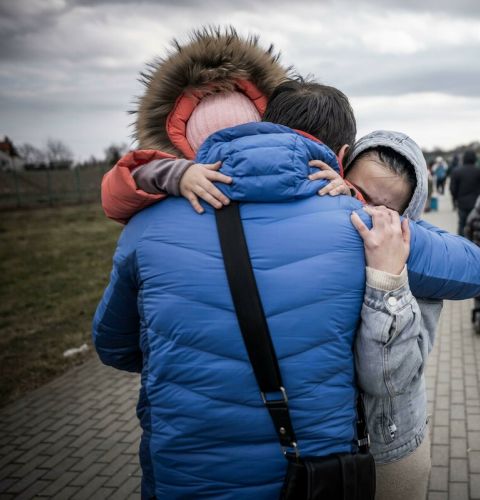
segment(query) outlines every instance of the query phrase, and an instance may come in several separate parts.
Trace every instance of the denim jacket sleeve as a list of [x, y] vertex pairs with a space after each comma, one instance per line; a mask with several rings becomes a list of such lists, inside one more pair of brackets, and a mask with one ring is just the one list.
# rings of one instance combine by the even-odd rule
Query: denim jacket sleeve
[[426, 360], [433, 344], [436, 329], [443, 302], [437, 300], [425, 301], [417, 301], [411, 292], [407, 282], [395, 290], [387, 291], [375, 288], [367, 283], [361, 315], [361, 322], [358, 329], [355, 344], [355, 354], [358, 382], [361, 389], [368, 394], [378, 397], [393, 397], [406, 391], [414, 379], [422, 375]]

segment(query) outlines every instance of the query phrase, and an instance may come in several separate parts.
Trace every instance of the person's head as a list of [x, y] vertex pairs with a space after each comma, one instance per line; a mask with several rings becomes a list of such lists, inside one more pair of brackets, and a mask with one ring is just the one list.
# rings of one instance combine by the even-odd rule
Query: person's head
[[374, 148], [366, 150], [359, 155], [346, 173], [346, 177], [360, 192], [367, 203], [374, 205], [383, 205], [402, 214], [409, 204], [416, 186], [416, 177], [412, 166], [405, 158], [389, 147], [378, 146]]
[[[272, 46], [265, 48], [260, 44], [258, 35], [242, 36], [232, 27], [211, 26], [195, 30], [182, 43], [174, 40], [171, 48], [163, 58], [156, 58], [141, 74], [141, 80], [146, 88], [139, 98], [137, 107], [134, 134], [140, 149], [155, 149], [191, 159], [195, 158], [196, 150], [207, 132], [215, 132], [220, 128], [236, 125], [257, 119], [264, 113], [268, 98], [279, 83], [290, 75], [290, 69], [281, 64], [279, 57]], [[212, 116], [214, 121], [221, 117], [222, 121], [217, 121], [218, 128], [209, 126]], [[232, 98], [227, 101], [222, 98], [227, 95]]]
[[404, 134], [388, 131], [376, 131], [360, 139], [351, 150], [346, 161], [345, 174], [346, 179], [358, 189], [368, 203], [375, 205], [384, 205], [414, 219], [419, 218], [423, 210], [427, 195], [427, 168], [422, 151], [414, 141]]
[[209, 136], [219, 130], [251, 122], [256, 122], [260, 121], [261, 117], [259, 112], [252, 101], [244, 94], [238, 91], [217, 93], [204, 97], [195, 108], [192, 113], [186, 124], [186, 138], [193, 151], [197, 152], [200, 147]]
[[338, 89], [311, 81], [307, 81], [299, 78], [283, 82], [273, 92], [269, 100], [262, 120], [271, 122], [306, 132], [320, 140], [334, 151], [341, 158], [348, 147], [354, 144], [356, 132], [356, 123], [353, 110], [346, 96]]
[[463, 155], [463, 164], [466, 165], [476, 165], [477, 160], [477, 156], [474, 150], [472, 149], [466, 149]]

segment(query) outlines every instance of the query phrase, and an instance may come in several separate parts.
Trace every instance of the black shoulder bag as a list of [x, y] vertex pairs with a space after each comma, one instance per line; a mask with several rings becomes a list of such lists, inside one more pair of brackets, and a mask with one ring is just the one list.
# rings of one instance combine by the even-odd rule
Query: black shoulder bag
[[228, 206], [216, 211], [216, 220], [227, 277], [243, 339], [253, 368], [263, 401], [271, 417], [282, 449], [288, 463], [286, 475], [281, 493], [281, 499], [298, 500], [373, 500], [375, 495], [375, 466], [373, 458], [369, 452], [368, 433], [360, 395], [357, 402], [357, 419], [358, 453], [341, 453], [320, 457], [302, 457], [291, 421], [288, 405], [288, 398], [281, 378], [281, 374], [258, 291], [245, 238], [238, 203], [232, 202]]

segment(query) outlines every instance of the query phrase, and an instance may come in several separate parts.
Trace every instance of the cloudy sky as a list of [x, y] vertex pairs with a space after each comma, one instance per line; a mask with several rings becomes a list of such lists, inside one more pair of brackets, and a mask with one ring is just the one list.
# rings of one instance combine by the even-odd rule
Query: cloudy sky
[[127, 142], [132, 148], [129, 110], [134, 107], [134, 98], [143, 91], [137, 75], [155, 56], [164, 55], [172, 37], [185, 41], [190, 30], [205, 24], [234, 25], [241, 34], [259, 33], [264, 46], [272, 42], [281, 53], [284, 65], [293, 64], [301, 74], [312, 74], [323, 83], [336, 86], [349, 96], [357, 116], [360, 135], [379, 127], [405, 131], [426, 148], [441, 146], [448, 147], [480, 139], [480, 0], [318, 0], [314, 2], [303, 0], [235, 0], [174, 0], [169, 1], [89, 0], [0, 0], [0, 134], [6, 134], [16, 143], [28, 142], [43, 148], [48, 138], [63, 139], [80, 160], [93, 154], [101, 157], [105, 148], [111, 143]]

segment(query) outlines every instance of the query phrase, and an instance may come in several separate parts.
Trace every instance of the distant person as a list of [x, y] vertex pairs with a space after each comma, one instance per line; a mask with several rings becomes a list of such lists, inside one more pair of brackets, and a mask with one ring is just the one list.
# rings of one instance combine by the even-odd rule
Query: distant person
[[449, 166], [447, 172], [447, 178], [451, 178], [452, 173], [460, 166], [460, 158], [458, 154], [454, 154], [449, 164]]
[[429, 213], [432, 209], [433, 184], [433, 180], [432, 169], [434, 162], [429, 162], [428, 166], [427, 167], [427, 200], [426, 202], [424, 211]]
[[[480, 246], [480, 195], [477, 199], [474, 209], [470, 213], [467, 218], [466, 224], [464, 229], [466, 237], [478, 246]], [[472, 312], [472, 322], [474, 323], [474, 327], [477, 334], [480, 334], [480, 297], [476, 297], [474, 303], [474, 308]]]
[[480, 169], [476, 167], [477, 157], [475, 151], [471, 149], [467, 149], [463, 155], [463, 164], [454, 171], [451, 178], [450, 189], [454, 206], [458, 211], [458, 234], [464, 236], [464, 228], [468, 214], [473, 210], [477, 198], [480, 194]]
[[448, 165], [447, 164], [443, 157], [439, 156], [436, 159], [432, 169], [433, 175], [435, 179], [436, 189], [439, 194], [444, 194], [445, 182], [446, 182]]

